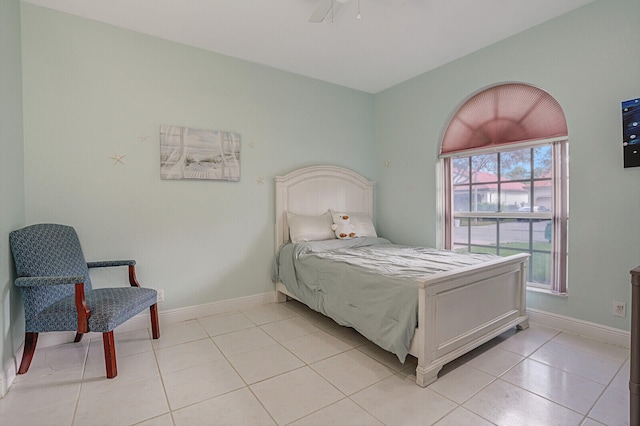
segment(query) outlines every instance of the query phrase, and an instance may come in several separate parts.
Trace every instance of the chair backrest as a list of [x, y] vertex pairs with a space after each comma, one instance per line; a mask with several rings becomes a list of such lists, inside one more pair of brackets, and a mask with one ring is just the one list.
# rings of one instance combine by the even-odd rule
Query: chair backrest
[[[69, 226], [54, 224], [36, 224], [11, 232], [9, 238], [18, 277], [61, 276], [74, 276], [83, 275], [85, 279], [85, 291], [91, 290], [91, 284], [87, 265], [75, 229]], [[72, 285], [61, 285], [23, 288], [23, 297], [25, 308], [25, 315], [27, 319], [33, 318], [41, 310], [67, 296], [74, 294], [76, 286]]]

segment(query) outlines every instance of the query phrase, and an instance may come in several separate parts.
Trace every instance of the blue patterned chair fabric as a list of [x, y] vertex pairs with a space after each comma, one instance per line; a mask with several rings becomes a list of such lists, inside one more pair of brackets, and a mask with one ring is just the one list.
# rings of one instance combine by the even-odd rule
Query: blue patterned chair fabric
[[[18, 277], [15, 281], [16, 286], [21, 287], [25, 311], [25, 330], [27, 334], [34, 333], [37, 340], [37, 332], [68, 331], [78, 331], [78, 310], [76, 302], [76, 284], [84, 283], [84, 292], [86, 303], [90, 311], [88, 322], [88, 331], [107, 333], [150, 306], [155, 310], [155, 328], [157, 325], [156, 290], [136, 286], [135, 273], [131, 271], [136, 262], [132, 260], [125, 260], [94, 262], [86, 263], [77, 234], [72, 227], [55, 224], [36, 224], [11, 232], [9, 238]], [[113, 267], [114, 266], [129, 266], [131, 287], [121, 287], [93, 289], [89, 274], [89, 268]], [[159, 333], [159, 329], [154, 331], [154, 339]], [[152, 326], [154, 320], [152, 310]]]

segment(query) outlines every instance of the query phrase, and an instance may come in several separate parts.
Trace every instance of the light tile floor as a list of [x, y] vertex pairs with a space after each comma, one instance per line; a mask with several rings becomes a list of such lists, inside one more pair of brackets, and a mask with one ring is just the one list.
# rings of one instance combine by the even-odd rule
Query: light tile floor
[[296, 302], [261, 306], [250, 310], [161, 326], [161, 339], [152, 341], [147, 330], [115, 334], [119, 374], [114, 380], [105, 379], [101, 338], [37, 350], [30, 372], [17, 378], [6, 397], [0, 400], [0, 425], [276, 425], [430, 425], [628, 425], [629, 396], [628, 392], [629, 350], [535, 325], [524, 331], [511, 330], [472, 352], [445, 366], [438, 381], [424, 389], [414, 384], [416, 360], [410, 356], [405, 365], [349, 328], [342, 327]]

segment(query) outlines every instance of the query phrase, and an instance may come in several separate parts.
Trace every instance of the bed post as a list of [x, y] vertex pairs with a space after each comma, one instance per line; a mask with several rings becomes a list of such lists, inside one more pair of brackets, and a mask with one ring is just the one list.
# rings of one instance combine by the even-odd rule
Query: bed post
[[432, 288], [425, 288], [424, 282], [420, 282], [418, 286], [418, 324], [424, 326], [424, 330], [419, 329], [414, 338], [419, 339], [418, 346], [418, 365], [416, 369], [416, 382], [420, 387], [425, 387], [437, 380], [437, 376], [443, 365], [430, 365], [435, 358], [435, 353], [437, 345], [435, 333], [437, 320]]
[[[284, 235], [287, 224], [285, 223], [286, 219], [282, 206], [284, 205], [284, 200], [285, 194], [283, 191], [283, 177], [279, 176], [274, 177], [275, 187], [275, 204], [276, 208], [275, 215], [275, 236], [274, 240], [275, 244], [274, 250], [274, 254], [277, 254], [280, 247], [286, 240], [287, 235]], [[283, 303], [287, 301], [286, 295], [279, 291], [278, 288], [279, 283], [275, 283], [275, 299], [276, 303]]]
[[631, 271], [631, 282], [632, 286], [631, 293], [631, 348], [630, 367], [629, 384], [630, 406], [630, 425], [640, 425], [640, 330], [640, 265]]
[[287, 296], [283, 293], [277, 290], [277, 288], [276, 287], [275, 295], [276, 303], [283, 303], [287, 301]]
[[529, 319], [526, 313], [526, 299], [527, 277], [527, 266], [528, 262], [522, 262], [521, 267], [520, 280], [521, 280], [519, 288], [520, 294], [520, 317], [526, 318], [515, 327], [519, 330], [524, 330], [529, 328]]

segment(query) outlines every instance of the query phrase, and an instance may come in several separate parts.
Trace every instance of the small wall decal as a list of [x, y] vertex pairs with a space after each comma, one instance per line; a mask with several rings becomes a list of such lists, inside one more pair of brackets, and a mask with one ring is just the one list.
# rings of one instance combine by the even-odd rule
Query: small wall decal
[[125, 166], [125, 162], [123, 160], [124, 157], [126, 157], [126, 154], [120, 154], [114, 153], [114, 155], [107, 158], [114, 160], [113, 162], [113, 166], [115, 166], [119, 163], [120, 163]]

